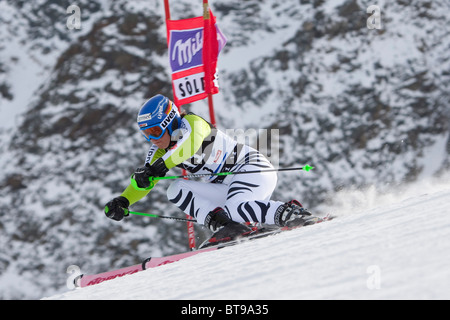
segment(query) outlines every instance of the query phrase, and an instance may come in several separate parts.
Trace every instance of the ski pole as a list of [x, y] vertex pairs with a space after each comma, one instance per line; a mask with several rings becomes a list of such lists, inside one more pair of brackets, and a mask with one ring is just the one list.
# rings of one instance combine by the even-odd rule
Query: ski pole
[[187, 179], [200, 177], [213, 176], [222, 176], [243, 174], [258, 173], [272, 172], [291, 171], [304, 171], [308, 172], [315, 168], [307, 164], [305, 166], [299, 167], [283, 168], [279, 168], [264, 170], [239, 171], [235, 172], [230, 171], [230, 172], [207, 173], [205, 174], [192, 174], [172, 176], [154, 177], [149, 177], [150, 186], [146, 188], [140, 188], [137, 184], [132, 175], [131, 183], [135, 189], [140, 190], [149, 190], [153, 188], [154, 182], [158, 180], [179, 179]]
[[255, 173], [259, 173], [279, 171], [295, 171], [297, 170], [310, 171], [315, 168], [309, 165], [306, 165], [302, 167], [288, 168], [282, 168], [263, 170], [240, 171], [232, 172], [234, 171], [224, 172], [211, 173], [189, 174], [181, 175], [177, 176], [157, 177], [151, 177], [152, 179], [151, 180], [177, 179], [181, 179], [202, 177], [215, 176], [225, 176], [238, 174]]
[[129, 214], [144, 216], [152, 217], [155, 218], [170, 219], [180, 221], [198, 222], [196, 221], [198, 220], [192, 219], [181, 218], [175, 217], [166, 216], [155, 214], [145, 213], [132, 211], [129, 211]]
[[184, 178], [182, 179], [210, 176], [218, 176], [235, 175], [239, 174], [260, 173], [270, 172], [289, 171], [293, 171], [302, 170], [308, 172], [313, 169], [315, 168], [309, 165], [306, 165], [301, 167], [285, 168], [280, 168], [264, 170], [241, 171], [235, 172], [223, 172], [215, 173], [197, 174], [193, 174], [173, 176], [155, 177], [150, 177], [150, 181], [169, 179], [177, 179]]

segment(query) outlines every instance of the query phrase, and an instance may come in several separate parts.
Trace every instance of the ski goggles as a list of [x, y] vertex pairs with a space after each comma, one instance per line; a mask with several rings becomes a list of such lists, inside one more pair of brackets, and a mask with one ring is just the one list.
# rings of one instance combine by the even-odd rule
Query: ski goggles
[[171, 110], [170, 111], [164, 119], [159, 123], [142, 128], [141, 131], [148, 142], [151, 139], [157, 140], [161, 138], [169, 125], [171, 124], [173, 119], [177, 116], [177, 110], [171, 106], [173, 105], [171, 103], [170, 106]]
[[161, 138], [165, 131], [165, 128], [164, 130], [159, 126], [161, 125], [155, 125], [142, 130], [141, 131], [148, 142], [149, 141], [152, 139], [157, 140]]

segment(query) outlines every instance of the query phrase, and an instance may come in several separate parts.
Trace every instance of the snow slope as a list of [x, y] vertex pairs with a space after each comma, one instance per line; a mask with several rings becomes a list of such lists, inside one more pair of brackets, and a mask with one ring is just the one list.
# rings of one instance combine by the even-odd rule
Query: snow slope
[[332, 221], [231, 247], [198, 255], [181, 261], [112, 280], [90, 287], [70, 291], [44, 299], [190, 299], [338, 299], [450, 299], [450, 183], [448, 177], [440, 181], [427, 181], [380, 195], [374, 190], [347, 192], [342, 193], [342, 206], [335, 208], [339, 218]]

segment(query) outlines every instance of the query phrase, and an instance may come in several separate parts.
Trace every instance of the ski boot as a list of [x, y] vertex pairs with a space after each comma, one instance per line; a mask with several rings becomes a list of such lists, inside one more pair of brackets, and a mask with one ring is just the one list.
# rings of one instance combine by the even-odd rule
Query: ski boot
[[296, 227], [309, 225], [317, 223], [317, 219], [321, 219], [314, 216], [306, 209], [296, 200], [291, 200], [278, 208], [275, 215], [275, 224], [281, 227], [285, 227], [292, 228]]
[[217, 241], [226, 240], [233, 240], [240, 236], [244, 235], [248, 233], [252, 232], [252, 229], [240, 223], [234, 221], [229, 218], [224, 210], [220, 206], [210, 212], [207, 216], [205, 220], [205, 226], [209, 228], [214, 233], [210, 239], [216, 239]]

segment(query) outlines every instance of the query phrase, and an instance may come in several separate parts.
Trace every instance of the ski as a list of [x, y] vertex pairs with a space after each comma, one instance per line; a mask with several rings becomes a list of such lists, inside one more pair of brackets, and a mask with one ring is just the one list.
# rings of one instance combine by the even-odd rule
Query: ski
[[108, 280], [110, 280], [127, 275], [133, 274], [147, 269], [156, 267], [168, 264], [202, 253], [211, 251], [219, 249], [221, 247], [215, 247], [213, 248], [208, 248], [196, 250], [164, 257], [152, 257], [145, 259], [142, 263], [131, 266], [93, 275], [82, 274], [78, 276], [74, 279], [74, 283], [75, 287], [81, 288], [98, 284]]
[[98, 284], [110, 280], [143, 271], [152, 268], [172, 263], [201, 253], [208, 252], [240, 244], [247, 241], [250, 241], [277, 234], [287, 231], [331, 220], [335, 217], [329, 215], [323, 218], [316, 217], [312, 223], [304, 226], [300, 226], [292, 228], [284, 227], [281, 228], [273, 226], [254, 227], [251, 232], [244, 234], [238, 238], [234, 239], [227, 238], [225, 239], [217, 239], [211, 238], [202, 243], [197, 250], [163, 257], [152, 257], [145, 259], [142, 263], [102, 273], [89, 275], [87, 274], [81, 274], [74, 279], [74, 284], [76, 288], [81, 288]]
[[295, 227], [277, 227], [272, 225], [255, 228], [251, 231], [244, 234], [234, 239], [228, 238], [220, 239], [212, 238], [208, 239], [202, 243], [199, 247], [199, 249], [211, 248], [220, 247], [231, 246], [245, 242], [281, 233], [282, 232], [300, 228], [319, 223], [332, 220], [335, 216], [328, 215], [322, 218], [320, 217], [314, 217], [313, 219], [309, 220], [307, 225], [303, 225]]

